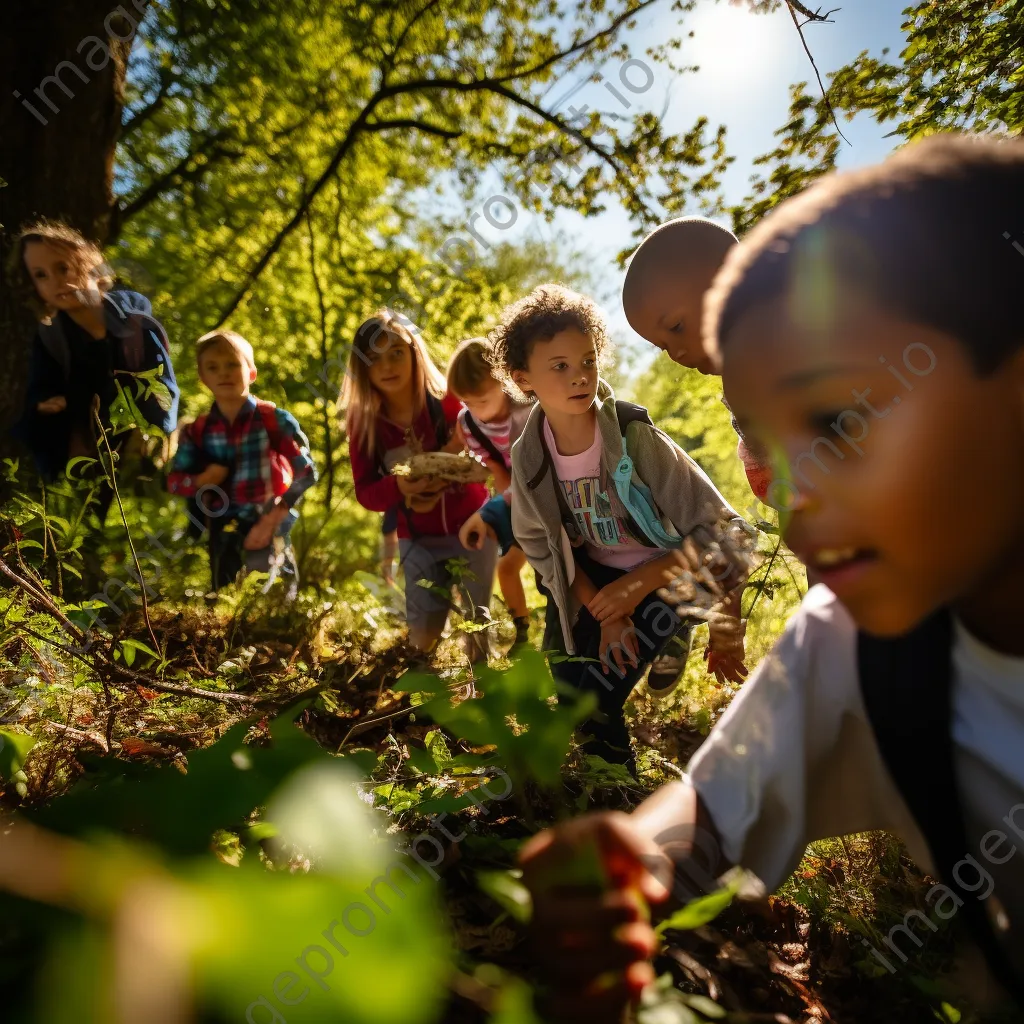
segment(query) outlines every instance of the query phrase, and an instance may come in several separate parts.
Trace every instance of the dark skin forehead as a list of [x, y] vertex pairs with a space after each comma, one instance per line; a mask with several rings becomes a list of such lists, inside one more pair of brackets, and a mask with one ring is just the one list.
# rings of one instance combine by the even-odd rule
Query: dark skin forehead
[[[741, 426], [773, 450], [775, 476], [794, 481], [801, 498], [784, 521], [785, 540], [798, 552], [847, 547], [876, 552], [877, 562], [859, 592], [840, 596], [860, 627], [884, 636], [907, 631], [941, 605], [952, 605], [975, 636], [1008, 653], [1024, 653], [1024, 645], [1015, 608], [1024, 559], [1019, 539], [1024, 522], [1024, 360], [1020, 352], [992, 374], [978, 375], [966, 344], [951, 335], [878, 306], [868, 295], [834, 281], [828, 288], [798, 290], [743, 311], [723, 341], [722, 360], [724, 390]], [[858, 439], [856, 450], [835, 427], [837, 423]]]

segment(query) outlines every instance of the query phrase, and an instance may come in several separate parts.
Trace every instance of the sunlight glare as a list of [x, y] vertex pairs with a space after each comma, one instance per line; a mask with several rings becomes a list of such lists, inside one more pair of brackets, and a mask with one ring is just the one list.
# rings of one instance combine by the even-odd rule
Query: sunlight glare
[[702, 86], [727, 95], [751, 94], [751, 90], [759, 90], [775, 77], [786, 78], [791, 70], [788, 33], [794, 31], [784, 12], [755, 15], [746, 8], [705, 0], [685, 24], [686, 29], [694, 33], [693, 37], [684, 39], [682, 54], [686, 59], [700, 67], [698, 78]]

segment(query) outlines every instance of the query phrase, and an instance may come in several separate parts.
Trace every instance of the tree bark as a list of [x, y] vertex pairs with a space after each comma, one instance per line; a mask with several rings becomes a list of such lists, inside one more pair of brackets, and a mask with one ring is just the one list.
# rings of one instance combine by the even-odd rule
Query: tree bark
[[10, 453], [9, 426], [20, 413], [34, 317], [14, 287], [7, 265], [14, 237], [29, 222], [40, 217], [63, 220], [101, 244], [106, 240], [113, 199], [114, 156], [121, 122], [127, 64], [136, 27], [146, 7], [146, 0], [127, 0], [120, 6], [113, 0], [8, 0], [7, 30], [0, 34], [0, 176], [5, 184], [0, 189], [0, 452]]

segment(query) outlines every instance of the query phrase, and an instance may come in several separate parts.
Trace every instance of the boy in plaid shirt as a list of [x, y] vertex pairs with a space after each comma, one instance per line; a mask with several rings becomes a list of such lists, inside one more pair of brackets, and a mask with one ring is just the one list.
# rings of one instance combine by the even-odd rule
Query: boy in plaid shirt
[[308, 441], [293, 415], [249, 394], [257, 375], [252, 345], [233, 331], [214, 331], [202, 337], [196, 346], [200, 380], [214, 395], [213, 408], [180, 431], [177, 451], [167, 480], [170, 492], [193, 499], [206, 520], [214, 591], [234, 580], [244, 563], [246, 569], [270, 572], [272, 581], [279, 569], [293, 574], [290, 596], [297, 590], [297, 571], [288, 536], [298, 516], [295, 506], [306, 489], [317, 480], [317, 472], [310, 455]]

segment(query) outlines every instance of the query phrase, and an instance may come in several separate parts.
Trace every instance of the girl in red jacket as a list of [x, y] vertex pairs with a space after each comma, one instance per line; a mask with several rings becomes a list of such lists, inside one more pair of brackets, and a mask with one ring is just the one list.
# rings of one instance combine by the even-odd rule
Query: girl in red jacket
[[[340, 401], [345, 412], [356, 498], [366, 509], [380, 513], [398, 507], [399, 556], [405, 574], [407, 615], [410, 642], [424, 652], [432, 651], [444, 628], [455, 583], [470, 598], [474, 617], [489, 606], [497, 552], [492, 540], [479, 551], [465, 551], [459, 540], [459, 528], [489, 497], [485, 484], [451, 484], [431, 478], [412, 479], [389, 474], [391, 469], [414, 453], [440, 450], [461, 451], [464, 443], [456, 423], [462, 403], [446, 393], [445, 379], [429, 356], [420, 333], [407, 319], [383, 308], [357, 328]], [[486, 642], [466, 645], [473, 661], [486, 654]], [[468, 569], [453, 572], [452, 559], [469, 561]], [[468, 634], [467, 641], [485, 633]]]

